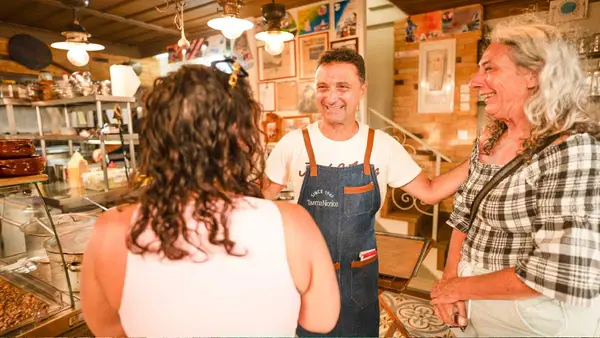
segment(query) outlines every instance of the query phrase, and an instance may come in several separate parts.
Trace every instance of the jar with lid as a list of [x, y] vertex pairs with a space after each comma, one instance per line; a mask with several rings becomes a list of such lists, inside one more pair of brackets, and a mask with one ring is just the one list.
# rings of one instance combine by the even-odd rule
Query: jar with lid
[[14, 98], [15, 96], [15, 90], [14, 85], [15, 87], [15, 81], [13, 80], [3, 80], [1, 84], [0, 93], [0, 98]]

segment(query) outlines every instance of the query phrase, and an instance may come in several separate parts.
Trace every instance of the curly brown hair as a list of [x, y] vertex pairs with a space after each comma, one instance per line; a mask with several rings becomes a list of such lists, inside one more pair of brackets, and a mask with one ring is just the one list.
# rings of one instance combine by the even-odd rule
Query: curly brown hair
[[343, 48], [337, 48], [325, 51], [320, 56], [317, 62], [317, 66], [326, 65], [334, 63], [348, 63], [353, 65], [356, 67], [357, 71], [361, 84], [364, 84], [366, 80], [366, 71], [365, 62], [363, 58], [357, 51], [341, 47]]
[[[128, 247], [133, 253], [142, 254], [147, 252], [161, 253], [171, 260], [179, 260], [190, 254], [176, 243], [182, 239], [199, 250], [203, 251], [191, 237], [197, 233], [188, 228], [183, 217], [186, 206], [193, 205], [192, 217], [209, 230], [209, 242], [214, 245], [222, 245], [230, 255], [236, 243], [229, 238], [227, 215], [235, 208], [235, 198], [240, 196], [263, 197], [257, 178], [263, 177], [265, 155], [261, 142], [262, 131], [259, 127], [261, 111], [260, 105], [254, 100], [251, 86], [241, 77], [234, 89], [228, 85], [229, 75], [216, 69], [198, 65], [182, 66], [178, 71], [156, 80], [145, 101], [146, 115], [143, 122], [140, 135], [140, 166], [138, 177], [148, 177], [147, 183], [143, 188], [141, 179], [134, 180], [135, 201], [140, 203], [139, 217], [134, 224], [128, 237]], [[149, 227], [160, 240], [160, 246], [140, 244], [140, 237]]]

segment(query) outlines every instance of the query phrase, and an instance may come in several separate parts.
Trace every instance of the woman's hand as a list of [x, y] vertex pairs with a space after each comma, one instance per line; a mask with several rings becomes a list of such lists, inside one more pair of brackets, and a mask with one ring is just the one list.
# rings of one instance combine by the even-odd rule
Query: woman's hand
[[443, 304], [451, 304], [463, 300], [461, 293], [462, 287], [462, 278], [454, 277], [443, 277], [432, 287], [431, 294], [432, 301], [431, 302], [432, 305]]
[[464, 301], [457, 301], [459, 302], [448, 304], [438, 304], [433, 306], [435, 315], [447, 324], [452, 327], [464, 327], [468, 325], [467, 316], [466, 306]]

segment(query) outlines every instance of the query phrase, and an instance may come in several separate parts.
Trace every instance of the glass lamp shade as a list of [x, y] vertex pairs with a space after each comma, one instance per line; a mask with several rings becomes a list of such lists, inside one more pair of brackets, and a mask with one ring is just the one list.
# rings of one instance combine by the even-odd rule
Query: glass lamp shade
[[55, 42], [51, 44], [51, 47], [56, 49], [67, 50], [71, 50], [72, 48], [79, 47], [83, 46], [84, 50], [89, 51], [100, 51], [106, 49], [103, 45], [92, 43], [73, 42], [69, 41], [63, 41], [59, 42]]
[[85, 49], [81, 46], [77, 46], [69, 50], [67, 54], [67, 58], [71, 64], [72, 64], [78, 67], [82, 67], [88, 64], [89, 60], [89, 55]]
[[251, 21], [246, 20], [231, 16], [223, 16], [223, 17], [212, 19], [207, 23], [209, 27], [220, 31], [226, 38], [231, 39], [235, 39], [241, 36], [244, 31], [251, 29], [254, 25]]
[[265, 51], [271, 55], [277, 55], [281, 54], [284, 48], [284, 43], [293, 39], [294, 35], [288, 32], [277, 30], [273, 30], [271, 31], [264, 31], [256, 34], [255, 38], [265, 42]]

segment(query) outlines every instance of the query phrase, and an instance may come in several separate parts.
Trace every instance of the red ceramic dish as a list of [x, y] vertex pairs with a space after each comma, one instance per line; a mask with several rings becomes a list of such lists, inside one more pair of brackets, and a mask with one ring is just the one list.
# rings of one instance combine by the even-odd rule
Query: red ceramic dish
[[36, 155], [28, 158], [12, 159], [4, 159], [0, 160], [0, 177], [12, 177], [34, 175], [42, 173], [45, 169], [46, 165], [46, 162], [44, 158]]
[[0, 140], [0, 159], [9, 158], [20, 158], [32, 156], [36, 152], [33, 140], [20, 139], [22, 140]]

